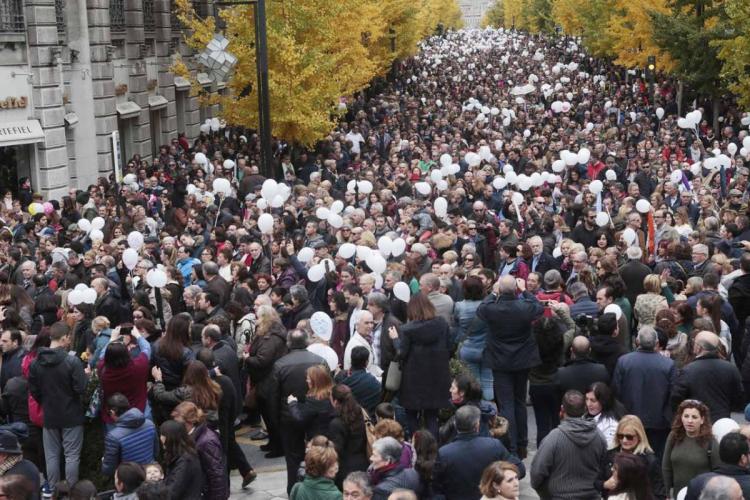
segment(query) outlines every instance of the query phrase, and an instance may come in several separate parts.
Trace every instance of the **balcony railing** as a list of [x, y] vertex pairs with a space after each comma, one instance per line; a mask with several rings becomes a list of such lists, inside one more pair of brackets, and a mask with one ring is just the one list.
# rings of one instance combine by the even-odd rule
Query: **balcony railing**
[[152, 31], [155, 29], [156, 25], [154, 13], [154, 0], [143, 0], [142, 6], [144, 23], [144, 29], [148, 31]]
[[23, 9], [23, 0], [0, 0], [0, 33], [22, 33], [25, 31]]
[[124, 0], [110, 0], [110, 27], [112, 32], [123, 32], [126, 28], [124, 12]]

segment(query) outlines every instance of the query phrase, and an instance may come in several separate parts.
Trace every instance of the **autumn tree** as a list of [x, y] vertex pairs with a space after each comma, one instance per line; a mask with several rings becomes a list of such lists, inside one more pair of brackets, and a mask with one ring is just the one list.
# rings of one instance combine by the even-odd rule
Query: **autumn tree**
[[656, 56], [657, 71], [669, 71], [673, 69], [674, 63], [669, 54], [656, 44], [654, 37], [655, 28], [651, 13], [670, 13], [665, 0], [642, 0], [637, 4], [627, 0], [617, 0], [614, 6], [614, 11], [609, 21], [608, 28], [612, 44], [611, 49], [615, 55], [615, 63], [628, 68], [645, 67], [649, 56]]
[[493, 3], [492, 3], [485, 13], [480, 24], [481, 27], [488, 27], [499, 28], [505, 26], [504, 17], [504, 8], [502, 0], [497, 0]]
[[730, 90], [738, 96], [739, 103], [747, 108], [750, 107], [750, 54], [750, 3], [746, 0], [727, 0], [725, 6], [727, 19], [724, 25], [726, 37], [713, 41], [713, 46], [718, 49], [718, 57], [723, 63], [721, 75], [726, 81]]
[[614, 13], [615, 0], [553, 0], [551, 8], [551, 16], [554, 23], [561, 26], [566, 34], [580, 36], [584, 45], [591, 54], [598, 57], [605, 57], [609, 58], [614, 56], [612, 35], [609, 31], [609, 23]]
[[[385, 75], [394, 59], [410, 56], [416, 52], [419, 41], [440, 25], [446, 28], [459, 27], [458, 8], [453, 0], [350, 0], [346, 2], [333, 2], [329, 0], [276, 0], [267, 3], [268, 79], [272, 132], [276, 137], [310, 146], [336, 126], [336, 110], [339, 99], [365, 88], [374, 77]], [[227, 95], [202, 96], [221, 104], [222, 114], [228, 123], [255, 128], [258, 122], [258, 100], [254, 90], [257, 79], [253, 12], [250, 6], [235, 6], [219, 11], [225, 26], [224, 34], [229, 41], [228, 51], [237, 56], [238, 62], [228, 84], [230, 91]], [[203, 19], [197, 16], [189, 0], [176, 0], [177, 13], [183, 25], [189, 30], [185, 41], [197, 52], [201, 52], [216, 33], [216, 20], [211, 17]], [[176, 73], [191, 77], [189, 61], [178, 60], [173, 68]], [[193, 85], [194, 93], [203, 91], [198, 85]]]

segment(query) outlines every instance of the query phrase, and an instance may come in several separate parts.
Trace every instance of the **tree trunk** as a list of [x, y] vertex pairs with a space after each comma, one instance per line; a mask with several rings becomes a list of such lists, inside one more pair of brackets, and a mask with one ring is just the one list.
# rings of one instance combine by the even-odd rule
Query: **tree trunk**
[[716, 137], [721, 137], [721, 133], [719, 117], [721, 101], [720, 96], [716, 95], [712, 97], [712, 105], [713, 125], [713, 129]]

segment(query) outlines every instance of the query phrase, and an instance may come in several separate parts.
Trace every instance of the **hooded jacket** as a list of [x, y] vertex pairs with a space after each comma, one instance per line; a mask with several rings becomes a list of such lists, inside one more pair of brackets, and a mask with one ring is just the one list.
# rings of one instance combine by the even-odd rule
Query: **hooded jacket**
[[45, 428], [69, 428], [84, 424], [84, 406], [82, 400], [86, 388], [87, 382], [82, 363], [77, 359], [70, 355], [62, 348], [40, 348], [37, 358], [30, 367], [29, 378], [29, 389], [32, 396], [41, 404], [44, 415], [43, 423]]
[[579, 418], [565, 418], [558, 427], [550, 432], [542, 442], [532, 462], [530, 475], [531, 485], [539, 494], [542, 499], [561, 500], [565, 499], [578, 500], [597, 500], [601, 497], [595, 486], [606, 452], [606, 443], [596, 427], [596, 422]]
[[121, 415], [116, 422], [114, 428], [105, 436], [104, 451], [102, 462], [102, 473], [106, 475], [112, 475], [119, 464], [123, 462], [135, 462], [142, 465], [153, 463], [158, 455], [159, 447], [158, 434], [152, 421], [146, 419], [143, 413], [138, 408], [131, 408]]

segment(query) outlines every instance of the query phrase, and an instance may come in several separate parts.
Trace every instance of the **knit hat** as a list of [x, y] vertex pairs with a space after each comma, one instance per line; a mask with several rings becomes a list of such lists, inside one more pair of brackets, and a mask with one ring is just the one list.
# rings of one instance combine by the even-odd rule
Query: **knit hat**
[[314, 313], [310, 319], [310, 326], [315, 336], [327, 342], [330, 340], [333, 327], [332, 319], [325, 313], [319, 311]]
[[411, 246], [411, 251], [419, 254], [422, 256], [426, 256], [428, 252], [427, 248], [424, 244], [420, 243], [416, 243]]
[[0, 453], [11, 454], [21, 454], [22, 452], [17, 437], [12, 433], [8, 431], [0, 430]]

